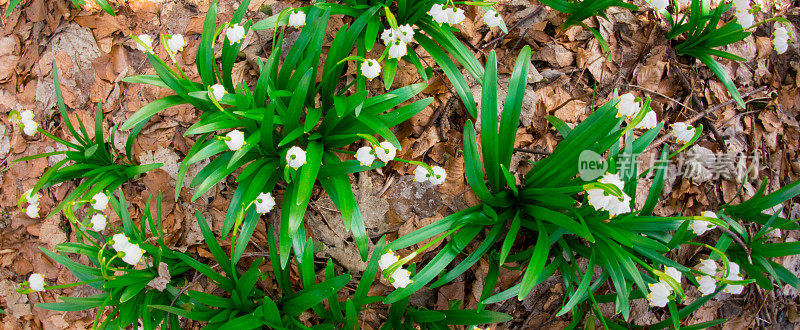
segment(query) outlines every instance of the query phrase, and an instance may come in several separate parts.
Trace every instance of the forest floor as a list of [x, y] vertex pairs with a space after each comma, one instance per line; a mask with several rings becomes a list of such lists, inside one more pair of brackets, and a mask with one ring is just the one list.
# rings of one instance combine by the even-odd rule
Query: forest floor
[[[743, 200], [735, 195], [740, 181], [745, 179], [744, 196], [750, 196], [766, 179], [769, 192], [800, 178], [800, 48], [795, 41], [782, 56], [772, 50], [770, 25], [761, 26], [747, 39], [724, 49], [750, 60], [746, 62], [720, 61], [747, 100], [747, 109], [738, 108], [713, 73], [701, 63], [673, 55], [665, 36], [668, 25], [641, 0], [634, 1], [640, 12], [610, 8], [607, 20], [586, 20], [589, 25], [598, 28], [611, 47], [609, 61], [596, 40], [585, 28], [559, 29], [565, 16], [533, 0], [501, 0], [496, 7], [511, 29], [509, 35], [483, 25], [476, 9], [470, 9], [458, 35], [483, 63], [490, 50], [498, 52], [501, 101], [518, 51], [529, 44], [534, 53], [518, 136], [512, 171], [522, 172], [533, 161], [552, 151], [561, 138], [544, 117], [551, 114], [571, 124], [586, 119], [595, 105], [606, 102], [615, 89], [650, 98], [660, 121], [677, 122], [707, 111], [702, 120], [707, 133], [672, 166], [656, 215], [693, 214]], [[63, 313], [34, 308], [34, 303], [55, 301], [59, 295], [91, 295], [85, 287], [22, 295], [13, 288], [33, 272], [43, 273], [49, 283], [66, 284], [76, 278], [39, 251], [75, 238], [61, 213], [46, 219], [31, 219], [17, 209], [17, 201], [57, 159], [52, 157], [12, 164], [16, 158], [57, 150], [57, 144], [41, 136], [27, 137], [7, 119], [9, 111], [31, 109], [43, 128], [64, 136], [55, 103], [51, 61], [59, 67], [64, 98], [72, 116], [91, 124], [97, 102], [103, 101], [104, 123], [108, 128], [121, 123], [148, 102], [172, 93], [168, 89], [121, 82], [125, 76], [154, 73], [143, 54], [136, 50], [130, 34], [184, 33], [189, 44], [177, 58], [190, 77], [197, 78], [194, 62], [208, 0], [129, 0], [114, 17], [92, 8], [77, 9], [67, 0], [25, 0], [0, 26], [0, 159], [0, 308], [5, 309], [0, 329], [45, 329], [88, 328], [95, 311]], [[442, 74], [435, 74], [421, 97], [434, 96], [433, 104], [395, 130], [403, 147], [398, 157], [438, 164], [447, 169], [447, 182], [437, 187], [415, 183], [409, 165], [398, 161], [382, 169], [354, 175], [355, 191], [370, 237], [388, 236], [391, 240], [477, 202], [463, 177], [462, 130], [468, 114]], [[134, 220], [152, 195], [173, 196], [179, 163], [196, 138], [183, 134], [201, 113], [190, 106], [176, 106], [153, 117], [134, 144], [134, 159], [141, 163], [163, 162], [164, 166], [122, 186]], [[750, 284], [740, 296], [721, 295], [689, 317], [688, 324], [726, 317], [725, 329], [757, 328], [794, 328], [800, 325], [798, 291], [788, 288], [768, 292]], [[209, 258], [193, 213], [198, 209], [219, 229], [236, 185], [231, 176], [194, 202], [191, 189], [184, 187], [177, 202], [169, 196], [162, 199], [168, 244], [201, 258]], [[331, 200], [321, 191], [314, 194], [306, 220], [307, 232], [324, 246], [316, 257], [333, 259], [339, 271], [349, 271], [357, 277], [365, 267]], [[563, 328], [571, 315], [557, 316], [565, 292], [558, 276], [541, 283], [523, 302], [512, 299], [490, 308], [513, 315], [515, 319], [492, 329]], [[482, 261], [450, 284], [433, 290], [424, 289], [412, 296], [411, 304], [446, 310], [452, 300], [462, 300], [465, 307], [475, 307], [489, 265]], [[234, 81], [256, 81], [256, 58], [266, 58], [272, 31], [249, 32], [240, 60], [233, 68]], [[764, 0], [759, 18], [781, 15], [800, 27], [800, 8], [795, 0]], [[298, 1], [252, 0], [246, 18], [258, 21], [289, 6], [308, 5]], [[652, 309], [642, 299], [633, 302], [630, 320], [636, 324], [652, 324], [667, 317], [666, 309]], [[67, 183], [43, 191], [41, 215], [46, 213], [76, 185]], [[278, 212], [271, 212], [258, 224], [250, 249], [266, 246], [267, 226], [278, 224]], [[421, 81], [413, 66], [400, 64], [394, 88]], [[378, 328], [385, 317], [385, 305], [363, 312], [363, 328]], [[670, 257], [686, 265], [694, 265], [704, 252], [689, 247]], [[497, 286], [505, 289], [517, 283], [522, 272], [504, 269]], [[239, 2], [221, 0], [218, 21], [229, 20]], [[795, 198], [782, 212], [794, 220], [800, 215], [800, 205]], [[655, 148], [639, 157], [640, 168], [648, 168], [657, 154]], [[800, 257], [778, 260], [797, 274], [800, 269]], [[775, 241], [800, 239], [800, 232], [777, 232]], [[375, 295], [391, 289], [385, 281], [371, 289]], [[345, 23], [341, 17], [331, 19], [329, 33]], [[434, 248], [415, 260], [424, 264], [436, 253]], [[210, 288], [203, 279], [192, 284], [194, 291]], [[124, 152], [124, 134], [119, 134], [115, 146]], [[688, 303], [700, 296], [696, 289], [688, 290]], [[203, 164], [190, 168], [187, 183]], [[111, 225], [119, 225], [119, 220], [107, 210]], [[376, 90], [384, 88], [378, 78], [370, 84]], [[612, 305], [602, 306], [607, 315], [613, 315]], [[287, 41], [297, 37], [296, 30], [287, 34]], [[667, 139], [664, 144], [676, 150], [676, 144]], [[480, 96], [480, 88], [473, 82], [473, 92]], [[352, 64], [346, 74], [356, 76]], [[157, 55], [167, 58], [160, 46]], [[712, 242], [717, 232], [705, 238]]]

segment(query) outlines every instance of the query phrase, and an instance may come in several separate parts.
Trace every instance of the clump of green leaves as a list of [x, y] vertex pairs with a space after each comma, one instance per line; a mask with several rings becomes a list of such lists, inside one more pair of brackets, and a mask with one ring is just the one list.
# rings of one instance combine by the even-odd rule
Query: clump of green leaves
[[584, 23], [585, 20], [592, 17], [601, 17], [608, 20], [605, 11], [611, 7], [619, 7], [634, 11], [639, 10], [636, 5], [619, 0], [591, 0], [575, 1], [553, 0], [543, 0], [540, 2], [555, 10], [569, 15], [560, 28], [566, 29], [572, 26], [581, 26], [589, 30], [597, 39], [600, 44], [602, 49], [606, 52], [610, 50], [606, 41], [597, 29], [591, 27]]

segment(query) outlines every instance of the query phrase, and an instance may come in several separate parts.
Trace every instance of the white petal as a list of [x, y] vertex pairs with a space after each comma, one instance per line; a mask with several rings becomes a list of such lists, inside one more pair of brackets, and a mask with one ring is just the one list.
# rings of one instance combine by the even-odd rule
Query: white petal
[[711, 259], [701, 259], [701, 261], [698, 265], [698, 270], [703, 273], [710, 275], [715, 275], [717, 271], [717, 265], [715, 261]]
[[121, 233], [117, 233], [119, 234], [114, 234], [112, 237], [113, 242], [112, 247], [115, 251], [119, 252], [123, 252], [128, 245], [130, 245], [129, 239], [123, 234]]
[[389, 51], [389, 58], [399, 58], [407, 54], [407, 47], [405, 43], [401, 41], [397, 40], [390, 46]]
[[260, 214], [264, 214], [270, 212], [276, 204], [275, 200], [270, 193], [260, 193], [256, 199], [254, 203], [256, 206], [256, 212]]
[[288, 165], [293, 168], [296, 169], [302, 166], [306, 161], [306, 154], [304, 150], [297, 146], [293, 146], [287, 151], [286, 160]]
[[131, 265], [135, 265], [139, 263], [145, 251], [139, 248], [138, 244], [130, 244], [125, 247], [123, 251], [124, 255], [121, 259], [125, 262]]
[[97, 213], [91, 218], [90, 222], [92, 225], [92, 230], [97, 231], [101, 231], [105, 229], [107, 221], [106, 216], [101, 213]]
[[225, 135], [230, 139], [224, 141], [230, 150], [235, 150], [233, 151], [239, 150], [243, 147], [244, 143], [244, 135], [241, 131], [237, 130], [233, 130]]
[[226, 29], [226, 36], [232, 45], [233, 44], [240, 42], [244, 37], [245, 36], [245, 32], [244, 27], [238, 24], [234, 24]]
[[365, 146], [360, 148], [356, 152], [356, 158], [362, 166], [371, 166], [375, 159], [376, 159], [376, 155], [374, 154], [373, 149], [369, 146]]
[[226, 92], [225, 87], [220, 84], [215, 84], [211, 86], [212, 93], [214, 97], [217, 101], [221, 100]]
[[361, 64], [361, 71], [364, 76], [368, 79], [372, 79], [380, 75], [381, 67], [379, 63], [374, 59], [368, 59]]
[[639, 112], [640, 108], [640, 104], [635, 101], [635, 97], [632, 93], [627, 93], [619, 97], [620, 99], [616, 106], [618, 110], [617, 117], [623, 117], [621, 116], [630, 117], [635, 116]]
[[432, 174], [429, 178], [430, 183], [433, 185], [438, 185], [443, 183], [446, 179], [446, 171], [441, 167], [437, 166], [433, 166], [432, 169]]
[[297, 10], [294, 10], [290, 15], [288, 20], [288, 24], [291, 26], [296, 27], [301, 27], [305, 25], [306, 23], [306, 16], [305, 12]]
[[700, 284], [699, 289], [702, 295], [708, 295], [713, 293], [716, 289], [716, 281], [713, 277], [707, 276], [703, 276], [698, 280], [699, 286]]
[[657, 117], [655, 111], [650, 110], [649, 112], [645, 114], [644, 118], [635, 126], [635, 128], [640, 129], [651, 129], [657, 126], [658, 122], [657, 121]]
[[382, 162], [387, 163], [395, 158], [397, 149], [388, 141], [381, 142], [374, 150], [377, 156]]
[[418, 167], [414, 170], [414, 174], [415, 176], [414, 181], [419, 182], [423, 182], [428, 181], [429, 178], [431, 174], [429, 172], [425, 167], [421, 166], [416, 166]]
[[382, 255], [381, 256], [378, 262], [379, 266], [381, 270], [385, 270], [391, 266], [393, 264], [398, 261], [399, 261], [399, 259], [390, 249], [390, 251]]
[[106, 207], [108, 203], [108, 196], [106, 195], [102, 192], [95, 194], [92, 198], [92, 207], [96, 210], [100, 211], [105, 210]]
[[43, 275], [38, 273], [35, 273], [30, 275], [28, 279], [29, 287], [31, 290], [35, 291], [40, 292], [45, 290], [44, 286], [45, 286], [44, 276]]
[[494, 10], [488, 10], [484, 13], [483, 18], [484, 22], [487, 26], [491, 28], [500, 26], [502, 24], [503, 20], [499, 13]]
[[38, 203], [35, 203], [28, 205], [26, 209], [26, 215], [30, 217], [31, 218], [38, 218], [39, 216], [39, 205]]

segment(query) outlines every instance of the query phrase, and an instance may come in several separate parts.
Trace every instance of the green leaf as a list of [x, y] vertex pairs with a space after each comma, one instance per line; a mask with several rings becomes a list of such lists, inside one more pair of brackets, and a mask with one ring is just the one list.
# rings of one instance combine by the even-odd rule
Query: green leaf
[[532, 255], [528, 264], [528, 268], [524, 272], [518, 297], [519, 300], [526, 298], [535, 285], [537, 279], [544, 269], [548, 259], [550, 243], [548, 233], [541, 221], [537, 221], [538, 229], [538, 238]]
[[187, 103], [183, 98], [178, 95], [171, 95], [156, 100], [144, 106], [137, 111], [120, 126], [120, 130], [128, 130], [138, 125], [142, 122], [146, 122], [151, 116], [165, 109], [178, 105]]
[[[508, 91], [504, 105], [499, 129], [498, 144], [498, 151], [499, 163], [510, 169], [510, 163], [512, 156], [517, 129], [521, 112], [522, 105], [527, 88], [528, 73], [529, 69], [531, 54], [531, 50], [529, 46], [525, 46], [518, 56], [514, 67], [508, 87]], [[489, 83], [484, 83], [484, 90]]]

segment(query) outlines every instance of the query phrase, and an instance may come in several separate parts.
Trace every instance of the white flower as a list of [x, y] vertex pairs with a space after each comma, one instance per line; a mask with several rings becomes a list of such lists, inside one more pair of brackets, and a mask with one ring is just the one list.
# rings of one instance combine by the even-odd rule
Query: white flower
[[664, 307], [668, 304], [669, 300], [668, 296], [662, 295], [658, 295], [651, 293], [646, 297], [649, 301], [650, 306], [660, 307]]
[[137, 42], [136, 44], [136, 48], [141, 51], [147, 53], [153, 53], [152, 44], [153, 40], [150, 36], [146, 34], [143, 34], [138, 36], [138, 38], [141, 43]]
[[305, 151], [301, 148], [297, 146], [292, 146], [287, 152], [286, 156], [286, 160], [289, 166], [295, 169], [300, 167], [306, 163], [306, 155]]
[[650, 3], [652, 7], [660, 11], [664, 11], [666, 8], [668, 4], [668, 0], [651, 0], [651, 2]]
[[619, 101], [616, 105], [618, 118], [623, 116], [628, 117], [632, 117], [636, 115], [640, 109], [640, 103], [635, 101], [635, 97], [632, 93], [627, 93], [619, 97]]
[[25, 192], [25, 198], [27, 203], [34, 204], [38, 204], [41, 197], [41, 194], [37, 193], [36, 194], [32, 194], [32, 189], [31, 189]]
[[[740, 274], [740, 266], [734, 262], [729, 263], [730, 268], [730, 272], [726, 278], [727, 280], [736, 281], [743, 280]], [[741, 294], [744, 288], [744, 285], [736, 284], [729, 284], [724, 290], [724, 292], [732, 294]]]
[[415, 182], [427, 182], [429, 175], [430, 177], [430, 173], [425, 167], [421, 166], [417, 166], [417, 167], [414, 171], [415, 178], [414, 179]]
[[95, 213], [90, 220], [91, 226], [92, 224], [91, 229], [98, 232], [104, 230], [106, 227], [106, 223], [107, 219], [105, 215], [101, 213]]
[[[699, 236], [703, 234], [707, 231], [716, 227], [713, 223], [703, 220], [695, 220], [689, 225], [695, 234]], [[712, 218], [717, 218], [716, 213], [709, 211], [705, 211], [701, 213], [702, 216]]]
[[665, 266], [664, 271], [665, 274], [669, 276], [674, 280], [680, 285], [682, 278], [682, 273], [675, 268], [673, 267]]
[[728, 279], [731, 279], [731, 277], [738, 276], [739, 276], [740, 272], [740, 267], [737, 263], [730, 261], [732, 262], [729, 262], [729, 271]]
[[38, 126], [38, 122], [31, 120], [23, 120], [22, 119], [21, 124], [23, 127], [23, 133], [29, 136], [32, 136], [36, 134]]
[[405, 288], [409, 284], [413, 282], [410, 278], [410, 271], [401, 268], [396, 270], [391, 276], [392, 280], [393, 280], [392, 285], [396, 288]]
[[389, 250], [388, 252], [382, 255], [381, 256], [378, 262], [378, 264], [381, 270], [385, 270], [391, 266], [393, 264], [398, 261], [399, 261], [399, 258], [395, 255], [393, 251]]
[[465, 18], [464, 10], [459, 8], [453, 7], [450, 9], [446, 10], [449, 24], [453, 25], [461, 23], [466, 17]]
[[408, 24], [404, 24], [406, 25], [400, 25], [395, 33], [395, 34], [399, 40], [405, 43], [409, 43], [413, 41], [413, 37], [415, 33], [413, 28]]
[[45, 287], [44, 275], [38, 273], [34, 273], [29, 276], [29, 277], [28, 281], [30, 289], [37, 292], [40, 292], [45, 290], [44, 285]]
[[438, 185], [443, 183], [446, 179], [446, 171], [441, 167], [437, 166], [433, 166], [432, 169], [432, 173], [428, 179], [432, 186], [433, 185]]
[[623, 192], [622, 199], [610, 194], [607, 194], [605, 190], [599, 188], [595, 188], [587, 190], [589, 204], [597, 210], [607, 210], [612, 218], [617, 215], [631, 212], [630, 204], [631, 200], [631, 197], [624, 193], [624, 184], [617, 174], [612, 174], [608, 173], [599, 180], [599, 182], [607, 184], [613, 184]]
[[773, 44], [778, 54], [782, 54], [788, 50], [789, 38], [788, 30], [781, 23], [775, 27], [773, 35]]
[[34, 119], [35, 115], [32, 111], [28, 110], [26, 110], [19, 113], [19, 118], [20, 122], [31, 121]]
[[698, 279], [699, 286], [699, 290], [703, 296], [711, 294], [716, 290], [716, 281], [713, 277], [709, 276], [703, 276]]
[[92, 206], [95, 210], [101, 211], [105, 210], [109, 200], [107, 194], [106, 196], [103, 192], [99, 192], [93, 196], [91, 202], [90, 202]]
[[649, 110], [645, 115], [641, 121], [634, 127], [637, 129], [651, 129], [657, 126], [657, 117], [655, 111]]
[[230, 26], [229, 26], [226, 31], [226, 36], [232, 45], [233, 44], [240, 42], [245, 36], [245, 32], [244, 27], [238, 24], [234, 24]]
[[221, 100], [225, 94], [226, 92], [225, 87], [220, 84], [215, 84], [211, 86], [211, 93], [217, 101]]
[[502, 18], [498, 12], [494, 10], [488, 10], [484, 13], [483, 18], [484, 22], [487, 26], [491, 28], [500, 26], [503, 22]]
[[432, 16], [433, 20], [435, 21], [440, 25], [449, 22], [447, 11], [447, 7], [443, 4], [434, 4], [431, 8], [427, 13]]
[[658, 282], [649, 284], [649, 288], [650, 292], [648, 293], [647, 298], [650, 302], [650, 306], [664, 307], [669, 301], [668, 297], [673, 292], [670, 286], [662, 281]]
[[371, 146], [365, 146], [360, 148], [356, 152], [356, 158], [362, 166], [371, 166], [374, 161], [376, 157]]
[[140, 262], [144, 253], [143, 249], [139, 248], [138, 244], [129, 244], [122, 251], [124, 254], [121, 259], [125, 262], [131, 265], [135, 265]]
[[381, 38], [385, 46], [388, 46], [395, 41], [398, 40], [398, 37], [395, 31], [396, 30], [389, 28], [391, 29], [384, 29], [381, 35]]
[[305, 25], [306, 23], [306, 16], [305, 12], [298, 10], [293, 10], [288, 19], [288, 22], [289, 26], [297, 27], [301, 27]]
[[167, 41], [167, 45], [168, 51], [174, 54], [176, 54], [181, 51], [183, 50], [187, 43], [186, 42], [181, 34], [175, 34], [170, 37]]
[[38, 218], [39, 216], [39, 205], [38, 203], [35, 203], [28, 205], [25, 214], [31, 218]]
[[112, 243], [112, 248], [118, 252], [123, 252], [127, 246], [131, 244], [128, 238], [122, 233], [117, 233], [119, 234], [114, 234], [112, 237], [113, 245]]
[[744, 288], [744, 285], [734, 284], [728, 284], [728, 285], [724, 290], [724, 292], [732, 294], [741, 294]]
[[753, 24], [755, 19], [753, 14], [752, 14], [747, 11], [741, 11], [743, 12], [738, 12], [736, 13], [736, 17], [739, 23], [742, 27], [743, 29], [747, 29], [751, 27]]
[[741, 11], [745, 11], [749, 10], [750, 6], [750, 0], [732, 0], [732, 2], [737, 12]]
[[385, 163], [389, 162], [395, 158], [397, 149], [388, 141], [385, 141], [380, 143], [378, 147], [375, 148], [375, 153], [380, 160]]
[[226, 134], [226, 137], [230, 139], [224, 140], [225, 144], [227, 145], [229, 149], [235, 151], [241, 149], [244, 144], [244, 135], [241, 131], [237, 130], [233, 130]]
[[260, 193], [256, 199], [254, 203], [256, 206], [256, 212], [260, 214], [264, 214], [270, 212], [276, 204], [275, 200], [270, 193]]
[[717, 270], [717, 265], [715, 261], [711, 259], [701, 259], [700, 263], [698, 264], [697, 269], [701, 272], [712, 276], [716, 274]]
[[399, 40], [397, 40], [390, 46], [389, 51], [389, 58], [399, 58], [407, 54], [407, 47], [405, 43]]
[[671, 125], [672, 129], [673, 127], [672, 135], [675, 136], [678, 142], [687, 143], [693, 138], [695, 134], [696, 128], [683, 122], [678, 122]]
[[368, 79], [372, 79], [380, 75], [381, 67], [377, 60], [373, 59], [366, 59], [361, 65], [361, 71], [364, 76]]

